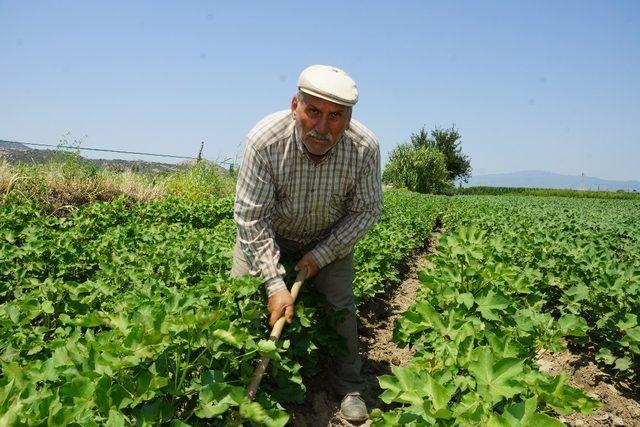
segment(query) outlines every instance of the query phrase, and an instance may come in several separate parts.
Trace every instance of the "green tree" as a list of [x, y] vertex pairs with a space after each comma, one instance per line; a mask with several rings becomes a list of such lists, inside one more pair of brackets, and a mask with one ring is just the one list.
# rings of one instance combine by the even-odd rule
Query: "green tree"
[[415, 147], [410, 144], [401, 144], [390, 153], [389, 160], [385, 167], [383, 174], [383, 181], [391, 184], [395, 187], [399, 187], [422, 193], [442, 193], [451, 187], [445, 163], [445, 158], [443, 154], [434, 148], [426, 146]]
[[443, 129], [436, 127], [428, 133], [424, 127], [418, 132], [411, 135], [410, 140], [412, 146], [416, 148], [421, 147], [431, 147], [436, 149], [442, 153], [445, 157], [446, 168], [448, 173], [448, 179], [453, 182], [457, 179], [467, 182], [471, 175], [471, 169], [470, 160], [468, 156], [462, 153], [461, 148], [461, 135], [453, 126], [448, 129]]

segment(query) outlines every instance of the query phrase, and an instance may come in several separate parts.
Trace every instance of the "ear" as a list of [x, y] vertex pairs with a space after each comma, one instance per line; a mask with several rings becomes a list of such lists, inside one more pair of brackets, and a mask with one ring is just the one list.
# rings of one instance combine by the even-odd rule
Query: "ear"
[[291, 115], [294, 120], [296, 117], [296, 112], [298, 105], [298, 101], [297, 96], [294, 95], [291, 102]]

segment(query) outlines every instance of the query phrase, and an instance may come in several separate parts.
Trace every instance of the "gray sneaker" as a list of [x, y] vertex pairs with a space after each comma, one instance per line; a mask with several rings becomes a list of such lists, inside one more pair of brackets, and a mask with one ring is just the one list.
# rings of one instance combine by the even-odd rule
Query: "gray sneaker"
[[367, 420], [368, 413], [366, 405], [364, 400], [358, 392], [352, 392], [354, 393], [349, 393], [342, 399], [340, 409], [341, 414], [344, 419], [351, 422], [361, 422]]

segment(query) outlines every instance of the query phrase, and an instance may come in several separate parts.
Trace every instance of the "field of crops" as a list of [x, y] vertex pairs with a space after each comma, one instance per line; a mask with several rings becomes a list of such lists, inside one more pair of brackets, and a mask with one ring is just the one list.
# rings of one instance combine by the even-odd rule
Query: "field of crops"
[[[303, 377], [317, 372], [318, 349], [340, 351], [340, 340], [330, 331], [333, 320], [322, 314], [320, 296], [305, 287], [296, 308], [296, 319], [277, 345], [265, 339], [268, 335], [263, 291], [256, 279], [228, 277], [235, 234], [231, 197], [205, 202], [168, 200], [131, 205], [126, 199], [90, 204], [65, 217], [50, 214], [46, 206], [21, 202], [0, 204], [0, 425], [160, 425], [285, 425], [289, 419], [281, 404], [304, 401]], [[387, 287], [400, 281], [400, 268], [431, 234], [437, 221], [443, 224], [437, 251], [429, 256], [432, 267], [419, 274], [422, 284], [415, 302], [395, 323], [394, 340], [415, 346], [415, 357], [408, 366], [394, 368], [394, 374], [379, 378], [388, 410], [373, 413], [375, 425], [413, 424], [526, 426], [562, 424], [553, 417], [578, 411], [587, 413], [600, 404], [566, 383], [566, 377], [540, 373], [534, 358], [541, 349], [560, 350], [570, 341], [596, 350], [598, 362], [617, 374], [637, 382], [640, 359], [640, 250], [640, 202], [633, 200], [605, 200], [529, 197], [458, 196], [450, 198], [393, 191], [385, 192], [383, 217], [357, 246], [355, 290], [361, 305], [373, 297], [384, 297]], [[260, 354], [274, 359], [254, 403], [245, 398], [246, 386]]]
[[[301, 373], [314, 371], [318, 346], [340, 348], [337, 338], [324, 326], [332, 320], [320, 315], [318, 296], [307, 291], [296, 308], [297, 322], [287, 330], [287, 338], [277, 346], [268, 340], [263, 292], [256, 280], [228, 278], [235, 233], [231, 197], [210, 202], [165, 201], [128, 206], [123, 199], [110, 203], [97, 202], [64, 218], [45, 214], [44, 206], [24, 204], [0, 204], [0, 276], [2, 281], [0, 315], [0, 350], [2, 365], [0, 408], [4, 423], [64, 425], [74, 421], [82, 425], [154, 424], [172, 421], [173, 425], [252, 422], [256, 424], [283, 425], [289, 420], [279, 403], [304, 400]], [[356, 291], [362, 301], [384, 290], [385, 284], [398, 281], [397, 268], [430, 235], [443, 199], [397, 192], [386, 194], [383, 218], [359, 244], [355, 254], [357, 275]], [[275, 360], [255, 402], [248, 402], [244, 389], [258, 357], [267, 353]]]
[[438, 253], [430, 256], [434, 268], [423, 271], [420, 278], [423, 285], [416, 303], [397, 321], [394, 336], [398, 341], [416, 346], [416, 356], [407, 368], [395, 368], [395, 376], [380, 378], [384, 401], [400, 403], [403, 408], [377, 415], [380, 425], [395, 425], [406, 422], [506, 426], [564, 425], [548, 414], [565, 415], [575, 411], [587, 413], [600, 404], [580, 391], [564, 384], [568, 377], [553, 377], [539, 372], [534, 360], [540, 349], [563, 350], [567, 338], [597, 351], [596, 359], [637, 384], [640, 364], [640, 328], [637, 316], [640, 311], [640, 207], [637, 201], [504, 197], [454, 197], [443, 217], [446, 233], [439, 235]]

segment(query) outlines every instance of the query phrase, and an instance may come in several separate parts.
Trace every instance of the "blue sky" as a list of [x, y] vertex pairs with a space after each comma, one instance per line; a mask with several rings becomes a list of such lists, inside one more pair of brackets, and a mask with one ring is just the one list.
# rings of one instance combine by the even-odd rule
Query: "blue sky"
[[0, 139], [54, 144], [69, 131], [72, 139], [87, 135], [84, 146], [194, 156], [201, 141], [205, 141], [204, 156], [210, 159], [235, 158], [248, 131], [263, 115], [289, 106], [299, 71], [314, 63], [329, 64], [345, 69], [357, 81], [361, 97], [353, 115], [378, 135], [383, 157], [420, 128], [448, 127], [454, 124], [462, 135], [462, 150], [470, 156], [475, 175], [533, 169], [627, 180], [640, 178], [640, 1], [433, 2], [419, 1], [285, 2], [136, 2], [0, 1]]

